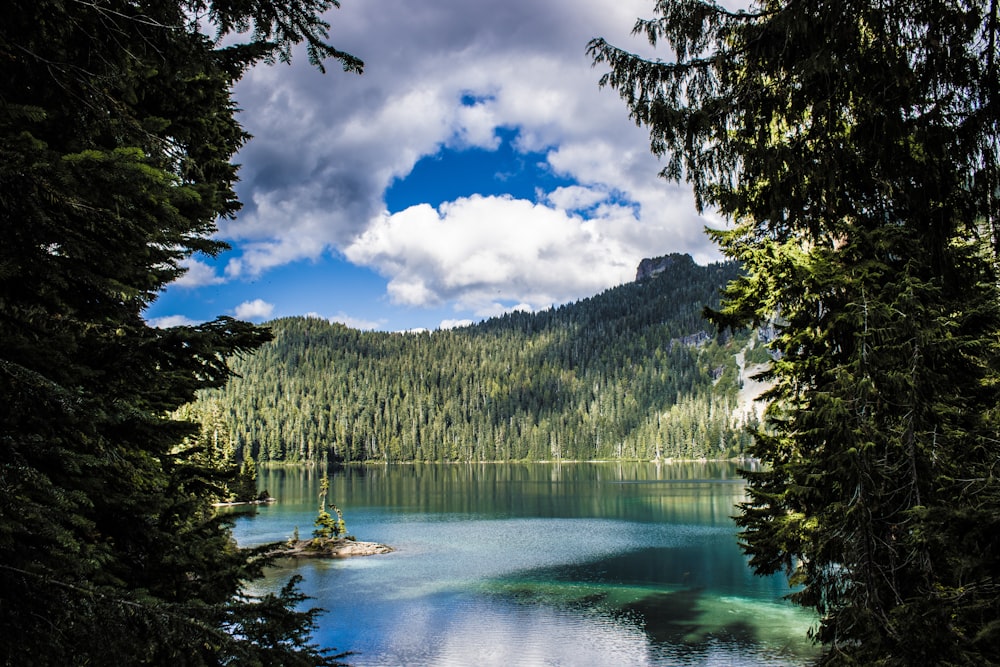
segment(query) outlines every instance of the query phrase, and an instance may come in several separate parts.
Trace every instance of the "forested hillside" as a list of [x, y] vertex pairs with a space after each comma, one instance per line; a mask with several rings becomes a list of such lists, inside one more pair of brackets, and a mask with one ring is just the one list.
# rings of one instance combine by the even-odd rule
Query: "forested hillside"
[[204, 393], [192, 410], [205, 422], [212, 424], [213, 443], [245, 460], [298, 462], [323, 459], [353, 461], [410, 461], [589, 459], [734, 456], [746, 445], [742, 416], [733, 416], [741, 378], [734, 354], [753, 342], [751, 336], [719, 337], [701, 317], [703, 306], [718, 304], [718, 290], [739, 273], [735, 262], [701, 267], [685, 255], [672, 255], [665, 272], [645, 280], [620, 286], [588, 299], [538, 313], [511, 313], [467, 328], [419, 333], [363, 332], [314, 318], [289, 318], [270, 323], [275, 339], [254, 355], [234, 362], [238, 377], [221, 390]]

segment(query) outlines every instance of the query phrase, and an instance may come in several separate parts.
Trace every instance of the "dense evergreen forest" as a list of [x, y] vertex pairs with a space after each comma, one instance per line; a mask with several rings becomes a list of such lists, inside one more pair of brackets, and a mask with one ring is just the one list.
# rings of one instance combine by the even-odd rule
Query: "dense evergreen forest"
[[603, 84], [619, 94], [631, 119], [648, 130], [651, 152], [664, 158], [662, 177], [691, 184], [697, 207], [732, 223], [710, 234], [726, 257], [740, 262], [746, 274], [726, 288], [721, 309], [709, 314], [715, 325], [740, 329], [780, 316], [782, 325], [769, 344], [778, 358], [769, 371], [768, 408], [748, 452], [767, 465], [746, 475], [748, 498], [739, 508], [740, 542], [757, 574], [786, 573], [798, 588], [791, 598], [819, 615], [813, 635], [825, 648], [819, 664], [831, 666], [1000, 665], [1000, 479], [997, 475], [1000, 437], [1000, 151], [1000, 4], [995, 0], [839, 0], [835, 3], [770, 0], [734, 10], [710, 0], [660, 1], [632, 27], [664, 58], [647, 58], [597, 37], [588, 48]]
[[350, 461], [429, 461], [732, 457], [740, 454], [746, 444], [745, 416], [734, 413], [742, 377], [736, 355], [757, 340], [746, 333], [723, 337], [701, 318], [704, 306], [717, 306], [719, 289], [739, 274], [736, 262], [699, 266], [687, 255], [671, 255], [664, 272], [581, 301], [536, 313], [513, 312], [466, 328], [414, 333], [363, 332], [314, 318], [290, 318], [271, 322], [274, 339], [252, 356], [232, 362], [238, 376], [224, 388], [203, 393], [187, 413], [202, 420], [215, 448], [245, 461], [300, 462], [327, 459]]
[[217, 220], [233, 217], [240, 208], [235, 190], [237, 166], [230, 159], [250, 139], [237, 118], [231, 87], [255, 65], [290, 60], [300, 44], [315, 67], [336, 63], [360, 73], [362, 62], [327, 43], [331, 0], [278, 0], [264, 3], [205, 0], [129, 1], [11, 0], [3, 4], [0, 45], [0, 349], [0, 664], [12, 666], [99, 665], [272, 665], [310, 667], [341, 664], [338, 655], [309, 641], [319, 611], [306, 607], [294, 576], [277, 593], [252, 593], [270, 558], [262, 550], [237, 547], [225, 518], [212, 510], [211, 501], [252, 488], [252, 467], [220, 466], [187, 441], [195, 426], [170, 417], [201, 389], [222, 386], [232, 373], [224, 360], [256, 349], [270, 337], [266, 331], [224, 316], [196, 326], [152, 327], [142, 315], [164, 287], [182, 275], [192, 254], [214, 255], [228, 247], [214, 238]]

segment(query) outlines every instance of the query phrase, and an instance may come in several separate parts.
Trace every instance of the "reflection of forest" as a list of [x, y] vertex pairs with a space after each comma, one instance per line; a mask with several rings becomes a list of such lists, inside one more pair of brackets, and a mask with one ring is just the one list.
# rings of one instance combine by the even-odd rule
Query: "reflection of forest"
[[[403, 511], [445, 513], [479, 514], [499, 512], [513, 515], [569, 518], [616, 517], [636, 521], [728, 525], [736, 503], [743, 499], [743, 483], [736, 464], [725, 462], [701, 462], [662, 464], [638, 462], [597, 462], [589, 463], [421, 464], [358, 465], [340, 467], [331, 477], [331, 499], [351, 498], [355, 506], [390, 506]], [[272, 490], [281, 487], [294, 496], [315, 497], [319, 492], [319, 475], [315, 466], [262, 467], [259, 485]]]

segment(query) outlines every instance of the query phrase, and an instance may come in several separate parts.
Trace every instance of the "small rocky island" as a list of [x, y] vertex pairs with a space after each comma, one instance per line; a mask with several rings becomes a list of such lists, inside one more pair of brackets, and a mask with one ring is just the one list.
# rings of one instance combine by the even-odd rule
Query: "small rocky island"
[[272, 554], [284, 558], [343, 558], [357, 556], [366, 556], [393, 552], [391, 547], [379, 543], [358, 541], [350, 537], [333, 537], [329, 538], [317, 538], [302, 540], [291, 540]]
[[278, 558], [341, 558], [389, 553], [394, 550], [390, 547], [379, 543], [359, 541], [352, 535], [348, 535], [342, 512], [336, 505], [331, 504], [330, 508], [335, 512], [337, 519], [333, 517], [327, 509], [327, 496], [329, 492], [329, 479], [325, 476], [321, 479], [320, 502], [312, 539], [300, 539], [297, 526], [292, 536], [285, 544], [270, 553]]

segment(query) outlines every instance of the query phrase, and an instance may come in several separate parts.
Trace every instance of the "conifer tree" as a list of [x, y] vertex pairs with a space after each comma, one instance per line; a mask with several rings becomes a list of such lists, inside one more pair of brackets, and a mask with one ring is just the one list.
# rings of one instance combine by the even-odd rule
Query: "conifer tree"
[[319, 508], [314, 524], [316, 527], [313, 533], [313, 537], [321, 540], [334, 538], [338, 536], [336, 519], [334, 520], [327, 509], [327, 500], [329, 489], [329, 478], [325, 473], [321, 479], [321, 483], [319, 497]]
[[[320, 68], [331, 57], [360, 72], [360, 61], [327, 45], [323, 14], [336, 0], [225, 1], [9, 0], [0, 21], [0, 391], [0, 662], [11, 665], [134, 664], [208, 665], [229, 664], [327, 665], [335, 660], [306, 641], [316, 613], [297, 610], [302, 597], [293, 586], [257, 600], [242, 594], [245, 582], [261, 574], [262, 554], [240, 550], [207, 503], [220, 488], [219, 471], [182, 442], [197, 429], [167, 417], [200, 389], [222, 386], [231, 374], [226, 359], [258, 348], [270, 335], [244, 322], [223, 318], [198, 326], [152, 329], [141, 315], [160, 289], [183, 272], [181, 261], [196, 252], [215, 254], [225, 246], [210, 238], [218, 217], [236, 214], [234, 153], [248, 137], [236, 120], [230, 87], [254, 63], [289, 59], [294, 45], [305, 42], [309, 58]], [[250, 30], [244, 42], [234, 34]]]
[[738, 12], [704, 0], [656, 1], [654, 17], [634, 27], [654, 45], [665, 42], [675, 57], [671, 62], [645, 59], [595, 38], [588, 48], [596, 64], [609, 67], [601, 82], [621, 94], [634, 121], [649, 128], [653, 152], [666, 158], [663, 177], [691, 182], [699, 209], [715, 208], [731, 225], [712, 234], [727, 255], [742, 262], [748, 273], [730, 284], [722, 309], [708, 314], [721, 325], [737, 326], [777, 321], [770, 405], [750, 452], [769, 463], [765, 472], [747, 473], [749, 493], [737, 519], [745, 549], [759, 574], [786, 570], [801, 587], [794, 599], [820, 613], [817, 634], [827, 664], [997, 664], [1000, 660], [1000, 540], [1000, 493], [998, 431], [998, 191], [997, 2], [981, 0], [849, 0], [804, 2], [764, 0]]

